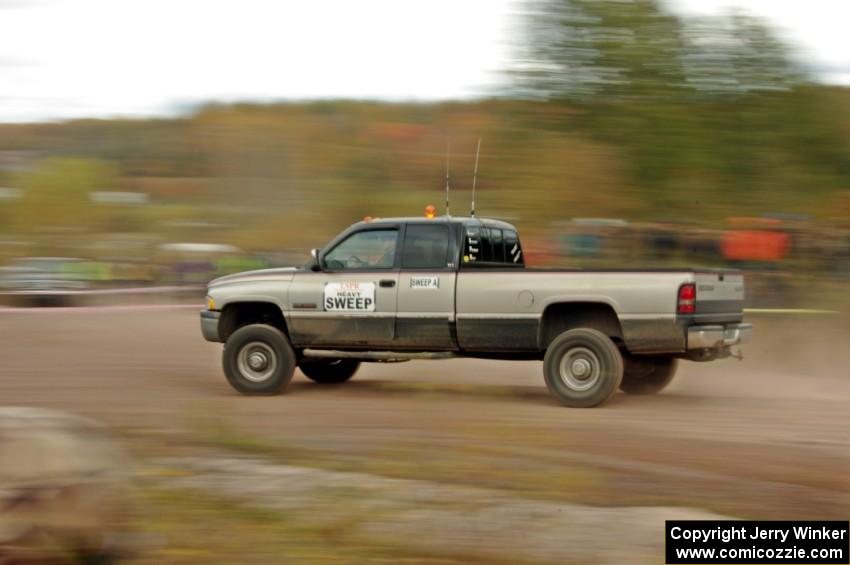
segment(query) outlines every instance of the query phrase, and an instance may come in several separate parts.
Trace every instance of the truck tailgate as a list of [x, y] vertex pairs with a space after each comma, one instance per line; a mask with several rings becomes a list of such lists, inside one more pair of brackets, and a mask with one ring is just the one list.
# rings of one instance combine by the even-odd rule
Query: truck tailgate
[[744, 281], [742, 273], [734, 271], [708, 271], [694, 273], [696, 288], [696, 298], [694, 319], [695, 323], [725, 323], [740, 322], [743, 316], [744, 298]]

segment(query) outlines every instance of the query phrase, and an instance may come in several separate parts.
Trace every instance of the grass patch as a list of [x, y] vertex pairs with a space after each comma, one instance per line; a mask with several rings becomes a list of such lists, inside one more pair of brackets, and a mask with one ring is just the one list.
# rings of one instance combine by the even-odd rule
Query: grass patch
[[302, 512], [284, 513], [247, 506], [210, 495], [187, 490], [163, 488], [149, 484], [142, 487], [139, 497], [141, 509], [134, 515], [131, 526], [142, 538], [153, 540], [127, 563], [156, 563], [329, 563], [346, 564], [375, 563], [446, 564], [481, 562], [481, 555], [452, 554], [450, 550], [431, 555], [409, 548], [404, 539], [367, 539], [351, 535], [351, 531], [365, 516], [351, 516], [342, 511], [338, 520], [322, 516], [313, 516]]

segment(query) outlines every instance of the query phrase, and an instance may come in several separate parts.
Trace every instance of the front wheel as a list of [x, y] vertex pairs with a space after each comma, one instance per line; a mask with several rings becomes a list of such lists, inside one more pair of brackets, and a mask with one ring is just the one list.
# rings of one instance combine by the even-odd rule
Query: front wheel
[[315, 382], [325, 384], [335, 384], [344, 382], [350, 379], [356, 372], [360, 365], [360, 361], [353, 359], [305, 359], [299, 364], [299, 368], [304, 375]]
[[235, 390], [245, 394], [278, 394], [288, 386], [293, 376], [296, 365], [296, 356], [285, 334], [278, 329], [265, 324], [252, 324], [238, 329], [227, 339], [223, 354], [223, 368], [228, 381]]
[[620, 387], [626, 394], [642, 395], [655, 394], [664, 389], [674, 378], [679, 360], [669, 356], [637, 356], [627, 355], [625, 361], [625, 368], [622, 382]]
[[613, 395], [620, 385], [623, 374], [623, 359], [617, 347], [610, 338], [598, 330], [586, 328], [580, 328], [564, 332], [555, 338], [547, 349], [544, 358], [544, 377], [548, 389], [562, 404], [572, 407], [592, 407], [603, 403]]

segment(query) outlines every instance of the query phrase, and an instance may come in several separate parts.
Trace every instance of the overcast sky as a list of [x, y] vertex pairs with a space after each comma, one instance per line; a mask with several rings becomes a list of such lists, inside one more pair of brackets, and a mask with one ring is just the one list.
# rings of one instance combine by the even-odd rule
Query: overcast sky
[[[518, 0], [0, 0], [0, 121], [26, 121], [87, 116], [99, 117], [171, 114], [204, 100], [266, 100], [320, 98], [373, 98], [397, 100], [425, 100], [473, 97], [491, 88], [508, 59], [516, 31]], [[850, 16], [850, 0], [666, 0], [678, 12], [711, 14], [733, 5], [769, 19], [797, 49], [801, 59], [827, 81], [850, 85], [850, 41], [846, 32]]]

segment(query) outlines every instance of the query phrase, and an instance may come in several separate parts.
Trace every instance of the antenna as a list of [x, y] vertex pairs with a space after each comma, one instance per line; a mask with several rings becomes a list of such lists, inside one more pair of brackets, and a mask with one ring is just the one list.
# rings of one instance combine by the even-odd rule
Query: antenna
[[475, 189], [477, 177], [479, 158], [481, 142], [481, 138], [479, 137], [477, 146], [475, 163], [473, 180], [472, 189], [471, 217], [475, 217]]
[[446, 162], [446, 203], [445, 208], [447, 217], [450, 217], [449, 204], [450, 177], [449, 158], [450, 160], [450, 143], [447, 139]]

